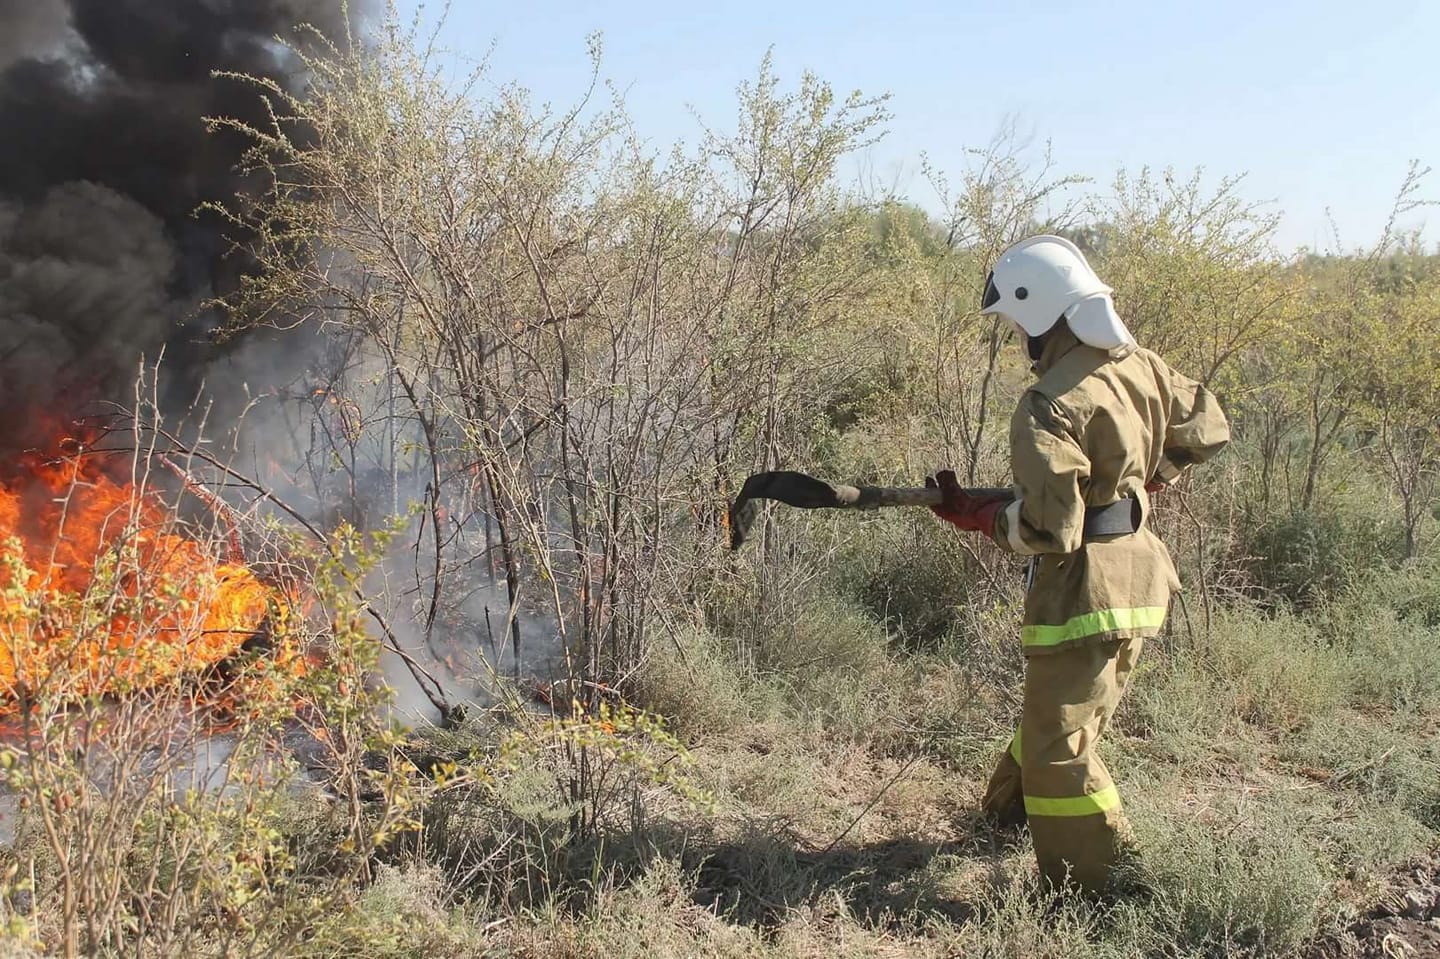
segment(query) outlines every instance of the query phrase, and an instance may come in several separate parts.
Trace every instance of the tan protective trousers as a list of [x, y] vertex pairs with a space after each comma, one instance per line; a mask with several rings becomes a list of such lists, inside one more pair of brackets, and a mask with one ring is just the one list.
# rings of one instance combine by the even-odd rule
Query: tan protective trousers
[[1087, 892], [1102, 893], [1129, 833], [1116, 788], [1095, 747], [1118, 705], [1144, 641], [1140, 638], [1073, 644], [1027, 658], [1021, 724], [993, 774], [981, 806], [984, 813], [1006, 823], [1028, 822], [1041, 876], [1056, 888], [1069, 881]]

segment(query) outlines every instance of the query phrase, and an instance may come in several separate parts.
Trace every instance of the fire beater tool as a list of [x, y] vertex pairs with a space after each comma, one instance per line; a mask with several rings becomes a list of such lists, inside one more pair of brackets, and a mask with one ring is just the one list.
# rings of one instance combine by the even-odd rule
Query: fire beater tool
[[[791, 471], [767, 471], [749, 475], [729, 511], [730, 549], [737, 550], [745, 542], [750, 528], [761, 510], [763, 501], [770, 500], [803, 509], [827, 508], [865, 510], [893, 507], [931, 507], [941, 505], [944, 494], [937, 488], [833, 485], [803, 473]], [[964, 490], [970, 496], [985, 499], [1010, 499], [1014, 494], [1010, 488], [972, 488]]]

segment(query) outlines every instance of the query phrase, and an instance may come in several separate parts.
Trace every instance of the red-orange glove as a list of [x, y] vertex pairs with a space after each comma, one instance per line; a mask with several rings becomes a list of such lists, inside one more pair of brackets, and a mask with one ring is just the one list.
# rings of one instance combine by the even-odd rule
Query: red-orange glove
[[1143, 487], [1147, 493], [1152, 495], [1163, 491], [1167, 488], [1167, 484], [1157, 479], [1153, 479]]
[[1006, 504], [1007, 500], [976, 497], [968, 494], [959, 484], [955, 473], [951, 470], [945, 470], [925, 479], [926, 488], [940, 489], [944, 497], [942, 504], [931, 508], [936, 515], [964, 531], [980, 532], [993, 537], [997, 516]]

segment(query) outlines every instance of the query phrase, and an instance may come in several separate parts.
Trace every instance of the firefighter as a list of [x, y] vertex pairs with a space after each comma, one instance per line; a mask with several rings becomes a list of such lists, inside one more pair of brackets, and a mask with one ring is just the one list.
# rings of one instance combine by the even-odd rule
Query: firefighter
[[1117, 706], [1145, 639], [1159, 634], [1179, 581], [1168, 550], [1149, 527], [1150, 497], [1225, 447], [1229, 426], [1213, 394], [1138, 345], [1115, 310], [1110, 293], [1073, 242], [1046, 234], [1022, 241], [1001, 254], [986, 285], [980, 312], [1004, 317], [1014, 325], [1038, 378], [1021, 397], [1010, 426], [1014, 499], [999, 502], [965, 495], [950, 470], [926, 480], [946, 494], [936, 513], [962, 530], [985, 533], [1001, 548], [1029, 558], [1022, 636], [1025, 672], [1022, 718], [988, 785], [981, 811], [1004, 823], [1028, 822], [1042, 878], [1056, 888], [1068, 881], [1089, 893], [1103, 892], [1128, 834], [1117, 789], [1095, 748]]

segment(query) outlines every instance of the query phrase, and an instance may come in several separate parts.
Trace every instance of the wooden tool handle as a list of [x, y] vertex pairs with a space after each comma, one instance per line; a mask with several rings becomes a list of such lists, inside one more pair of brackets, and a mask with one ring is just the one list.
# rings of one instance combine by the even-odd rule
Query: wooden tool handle
[[[843, 508], [868, 509], [887, 507], [938, 506], [943, 503], [943, 492], [937, 488], [914, 487], [881, 487], [840, 485], [835, 487], [836, 505]], [[1005, 499], [1014, 497], [1013, 490], [1006, 488], [970, 488], [963, 491], [969, 496], [982, 499]]]

